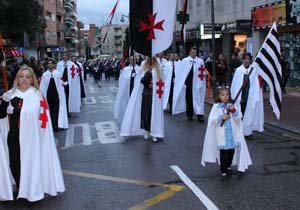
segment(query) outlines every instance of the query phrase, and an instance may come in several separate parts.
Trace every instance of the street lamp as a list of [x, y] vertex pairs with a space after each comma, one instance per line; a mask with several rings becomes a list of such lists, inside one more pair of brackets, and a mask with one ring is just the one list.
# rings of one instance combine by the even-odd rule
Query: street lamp
[[125, 18], [123, 17], [129, 18], [129, 16], [127, 15], [121, 14], [121, 19], [120, 20], [123, 24], [125, 22]]

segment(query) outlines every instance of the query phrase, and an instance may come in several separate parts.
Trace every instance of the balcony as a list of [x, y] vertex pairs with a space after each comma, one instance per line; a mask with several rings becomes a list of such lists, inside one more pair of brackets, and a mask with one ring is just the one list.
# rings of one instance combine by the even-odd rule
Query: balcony
[[72, 3], [70, 1], [66, 1], [64, 4], [64, 8], [67, 12], [74, 11], [74, 7]]
[[71, 39], [76, 37], [74, 32], [68, 31], [64, 34], [65, 39]]
[[64, 12], [64, 7], [60, 5], [61, 6], [57, 6], [57, 14], [64, 15], [65, 11]]
[[65, 13], [65, 16], [75, 18], [77, 18], [77, 14], [73, 11], [69, 11]]
[[62, 23], [57, 22], [57, 31], [63, 32], [64, 30], [64, 24]]

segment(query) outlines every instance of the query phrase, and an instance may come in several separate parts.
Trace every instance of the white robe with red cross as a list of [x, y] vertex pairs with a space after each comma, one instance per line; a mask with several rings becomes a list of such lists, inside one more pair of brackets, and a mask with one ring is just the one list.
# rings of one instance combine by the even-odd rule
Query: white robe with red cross
[[[145, 72], [141, 70], [138, 76], [138, 81], [137, 85], [135, 85], [129, 100], [128, 105], [125, 112], [121, 127], [120, 136], [134, 136], [143, 135], [145, 131], [141, 127], [141, 118], [142, 94], [144, 86], [141, 82], [141, 80], [145, 74]], [[150, 136], [158, 138], [164, 138], [164, 124], [163, 103], [163, 99], [164, 85], [163, 81], [158, 80], [156, 71], [153, 68], [152, 73], [153, 86], [152, 101], [151, 126], [150, 131]]]
[[59, 104], [58, 123], [58, 127], [64, 129], [70, 128], [69, 127], [69, 125], [67, 112], [65, 94], [63, 85], [63, 81], [61, 79], [61, 75], [59, 71], [55, 70], [54, 69], [52, 73], [48, 70], [45, 73], [44, 71], [40, 84], [40, 89], [46, 97], [51, 77], [51, 75], [54, 79], [56, 88], [58, 93], [59, 100]]
[[[55, 197], [59, 192], [64, 192], [65, 189], [62, 171], [53, 133], [50, 115], [47, 103], [42, 94], [38, 89], [32, 87], [23, 93], [17, 89], [13, 89], [11, 99], [18, 97], [23, 100], [20, 117], [20, 127], [19, 132], [20, 152], [21, 168], [19, 192], [18, 193], [18, 198], [23, 198], [32, 202], [40, 200], [44, 198], [45, 194], [48, 194]], [[12, 186], [2, 185], [0, 186], [3, 191], [3, 187], [7, 187], [6, 191], [12, 191]]]
[[193, 105], [194, 111], [196, 115], [203, 115], [204, 111], [206, 91], [206, 83], [207, 73], [205, 69], [204, 61], [198, 57], [194, 59], [189, 56], [181, 61], [175, 72], [176, 75], [175, 80], [174, 88], [173, 105], [173, 115], [182, 113], [186, 111], [186, 102], [185, 98], [186, 92], [186, 87], [185, 82], [189, 74], [194, 62], [193, 75]]
[[[67, 85], [69, 85], [69, 104], [68, 102], [69, 112], [72, 113], [78, 113], [80, 112], [81, 102], [81, 98], [80, 79], [79, 74], [81, 74], [81, 73], [77, 66], [74, 62], [70, 61], [67, 61], [66, 63], [68, 71], [68, 81]], [[62, 77], [63, 75], [63, 74], [65, 66], [65, 62], [63, 60], [58, 63], [56, 68], [61, 74]]]

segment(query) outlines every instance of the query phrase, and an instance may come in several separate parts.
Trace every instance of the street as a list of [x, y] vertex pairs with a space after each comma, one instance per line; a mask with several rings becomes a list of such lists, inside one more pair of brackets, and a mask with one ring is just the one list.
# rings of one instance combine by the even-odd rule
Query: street
[[[245, 210], [249, 209], [258, 210], [288, 210], [299, 209], [300, 201], [298, 197], [300, 193], [300, 137], [290, 133], [267, 126], [264, 133], [254, 135], [254, 140], [247, 141], [253, 164], [245, 174], [235, 172], [231, 180], [221, 182], [218, 165], [208, 165], [204, 168], [200, 164], [206, 124], [199, 124], [195, 119], [192, 123], [187, 121], [185, 115], [173, 116], [165, 111], [165, 137], [163, 141], [153, 142], [142, 137], [123, 138], [119, 137], [119, 127], [113, 119], [113, 108], [114, 100], [118, 87], [116, 81], [102, 82], [100, 87], [89, 77], [84, 87], [88, 96], [84, 101], [81, 114], [70, 118], [70, 128], [55, 134], [58, 140], [59, 153], [65, 180], [66, 192], [56, 197], [48, 197], [41, 201], [35, 203], [31, 203], [21, 200], [10, 202], [0, 202], [0, 208], [5, 210], [36, 209], [88, 210], [92, 209], [107, 210], [135, 209], [184, 210], [193, 210], [206, 209], [212, 206], [226, 210]], [[189, 186], [184, 183], [189, 178], [196, 186], [197, 190], [192, 191]], [[211, 106], [207, 104], [206, 111], [207, 117]], [[188, 176], [184, 178], [180, 174]]]

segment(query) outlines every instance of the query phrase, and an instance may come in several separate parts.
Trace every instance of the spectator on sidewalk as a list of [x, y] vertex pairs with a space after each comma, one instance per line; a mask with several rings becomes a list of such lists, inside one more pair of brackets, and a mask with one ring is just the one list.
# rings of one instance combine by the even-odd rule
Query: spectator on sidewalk
[[286, 93], [286, 87], [288, 80], [290, 76], [290, 69], [288, 67], [288, 63], [285, 57], [284, 52], [283, 50], [281, 53], [281, 59], [282, 75], [281, 88], [283, 93]]
[[228, 70], [227, 63], [225, 56], [222, 54], [220, 54], [217, 61], [216, 62], [216, 71], [217, 83], [220, 85], [226, 85], [226, 74]]
[[229, 63], [230, 77], [230, 81], [231, 83], [234, 74], [237, 68], [242, 65], [242, 63], [238, 58], [237, 54], [236, 53], [232, 53], [231, 58]]

